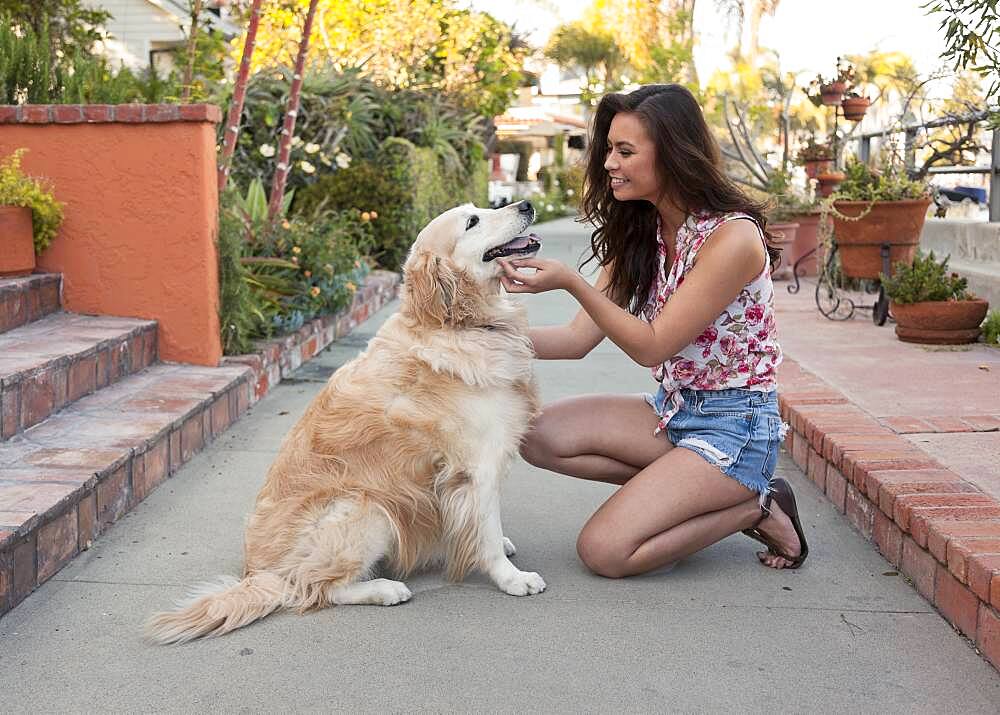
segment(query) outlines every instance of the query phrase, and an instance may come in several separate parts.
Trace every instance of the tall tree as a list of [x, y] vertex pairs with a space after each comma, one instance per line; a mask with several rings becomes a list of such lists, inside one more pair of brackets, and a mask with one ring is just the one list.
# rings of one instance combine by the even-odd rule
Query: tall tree
[[283, 202], [284, 190], [290, 168], [289, 162], [296, 118], [299, 107], [302, 81], [318, 0], [310, 0], [302, 31], [300, 43], [282, 129], [278, 158], [269, 201], [269, 220], [274, 221], [278, 218]]
[[252, 0], [248, 26], [243, 48], [241, 62], [235, 82], [224, 132], [222, 153], [218, 167], [218, 190], [221, 195], [225, 187], [228, 179], [231, 161], [239, 134], [240, 124], [249, 76], [251, 62], [255, 47], [260, 17], [262, 0]]

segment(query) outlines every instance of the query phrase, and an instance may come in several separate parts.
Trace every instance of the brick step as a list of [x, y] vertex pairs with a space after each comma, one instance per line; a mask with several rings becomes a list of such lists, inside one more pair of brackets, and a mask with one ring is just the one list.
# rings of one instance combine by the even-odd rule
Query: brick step
[[22, 277], [4, 278], [0, 277], [0, 333], [4, 333], [58, 311], [61, 305], [60, 292], [62, 275], [54, 273], [42, 273]]
[[157, 358], [157, 327], [155, 321], [127, 318], [82, 315], [59, 312], [0, 334], [0, 439], [5, 440], [43, 421], [51, 414], [85, 396], [153, 364]]
[[222, 433], [249, 406], [253, 392], [253, 370], [242, 366], [211, 368], [158, 363], [78, 401], [34, 427], [0, 445], [0, 615], [12, 608], [63, 566], [212, 439]]

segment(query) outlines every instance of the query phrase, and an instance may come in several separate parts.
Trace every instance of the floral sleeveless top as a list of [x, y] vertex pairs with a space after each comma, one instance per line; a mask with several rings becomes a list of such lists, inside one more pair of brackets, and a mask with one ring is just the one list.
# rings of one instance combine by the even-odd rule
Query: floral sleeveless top
[[[713, 390], [740, 388], [758, 391], [770, 391], [776, 388], [776, 369], [783, 357], [777, 341], [774, 314], [774, 290], [769, 266], [765, 266], [761, 273], [746, 285], [736, 299], [689, 345], [665, 362], [652, 368], [653, 375], [667, 393], [664, 412], [656, 430], [660, 432], [684, 404], [680, 389]], [[695, 211], [677, 231], [675, 260], [667, 272], [665, 264], [667, 251], [659, 224], [657, 228], [658, 270], [642, 315], [648, 323], [654, 320], [693, 266], [698, 251], [715, 229], [730, 220], [743, 219], [754, 221], [749, 215], [741, 213], [716, 214]]]

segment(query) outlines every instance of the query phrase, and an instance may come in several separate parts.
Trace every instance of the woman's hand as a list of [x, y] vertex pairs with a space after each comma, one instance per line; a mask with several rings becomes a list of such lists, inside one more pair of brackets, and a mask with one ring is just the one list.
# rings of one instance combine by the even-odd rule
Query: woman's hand
[[[548, 259], [529, 258], [506, 261], [498, 258], [503, 272], [500, 278], [502, 284], [508, 293], [539, 293], [559, 289], [569, 290], [578, 278], [578, 274], [566, 265], [558, 260]], [[534, 273], [523, 273], [518, 271], [519, 268], [532, 268], [536, 269]]]

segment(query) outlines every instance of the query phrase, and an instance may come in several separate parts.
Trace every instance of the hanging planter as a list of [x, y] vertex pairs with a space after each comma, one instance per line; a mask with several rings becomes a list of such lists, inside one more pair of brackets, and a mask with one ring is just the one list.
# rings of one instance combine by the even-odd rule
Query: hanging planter
[[845, 173], [838, 171], [830, 171], [825, 173], [821, 173], [817, 175], [816, 179], [819, 185], [819, 192], [821, 197], [825, 198], [830, 196], [836, 188], [846, 177]]
[[856, 122], [863, 119], [867, 110], [871, 103], [867, 97], [855, 96], [845, 96], [841, 103], [845, 118], [849, 121]]
[[847, 89], [847, 84], [845, 81], [837, 80], [832, 82], [820, 85], [820, 96], [822, 104], [830, 106], [840, 104]]

